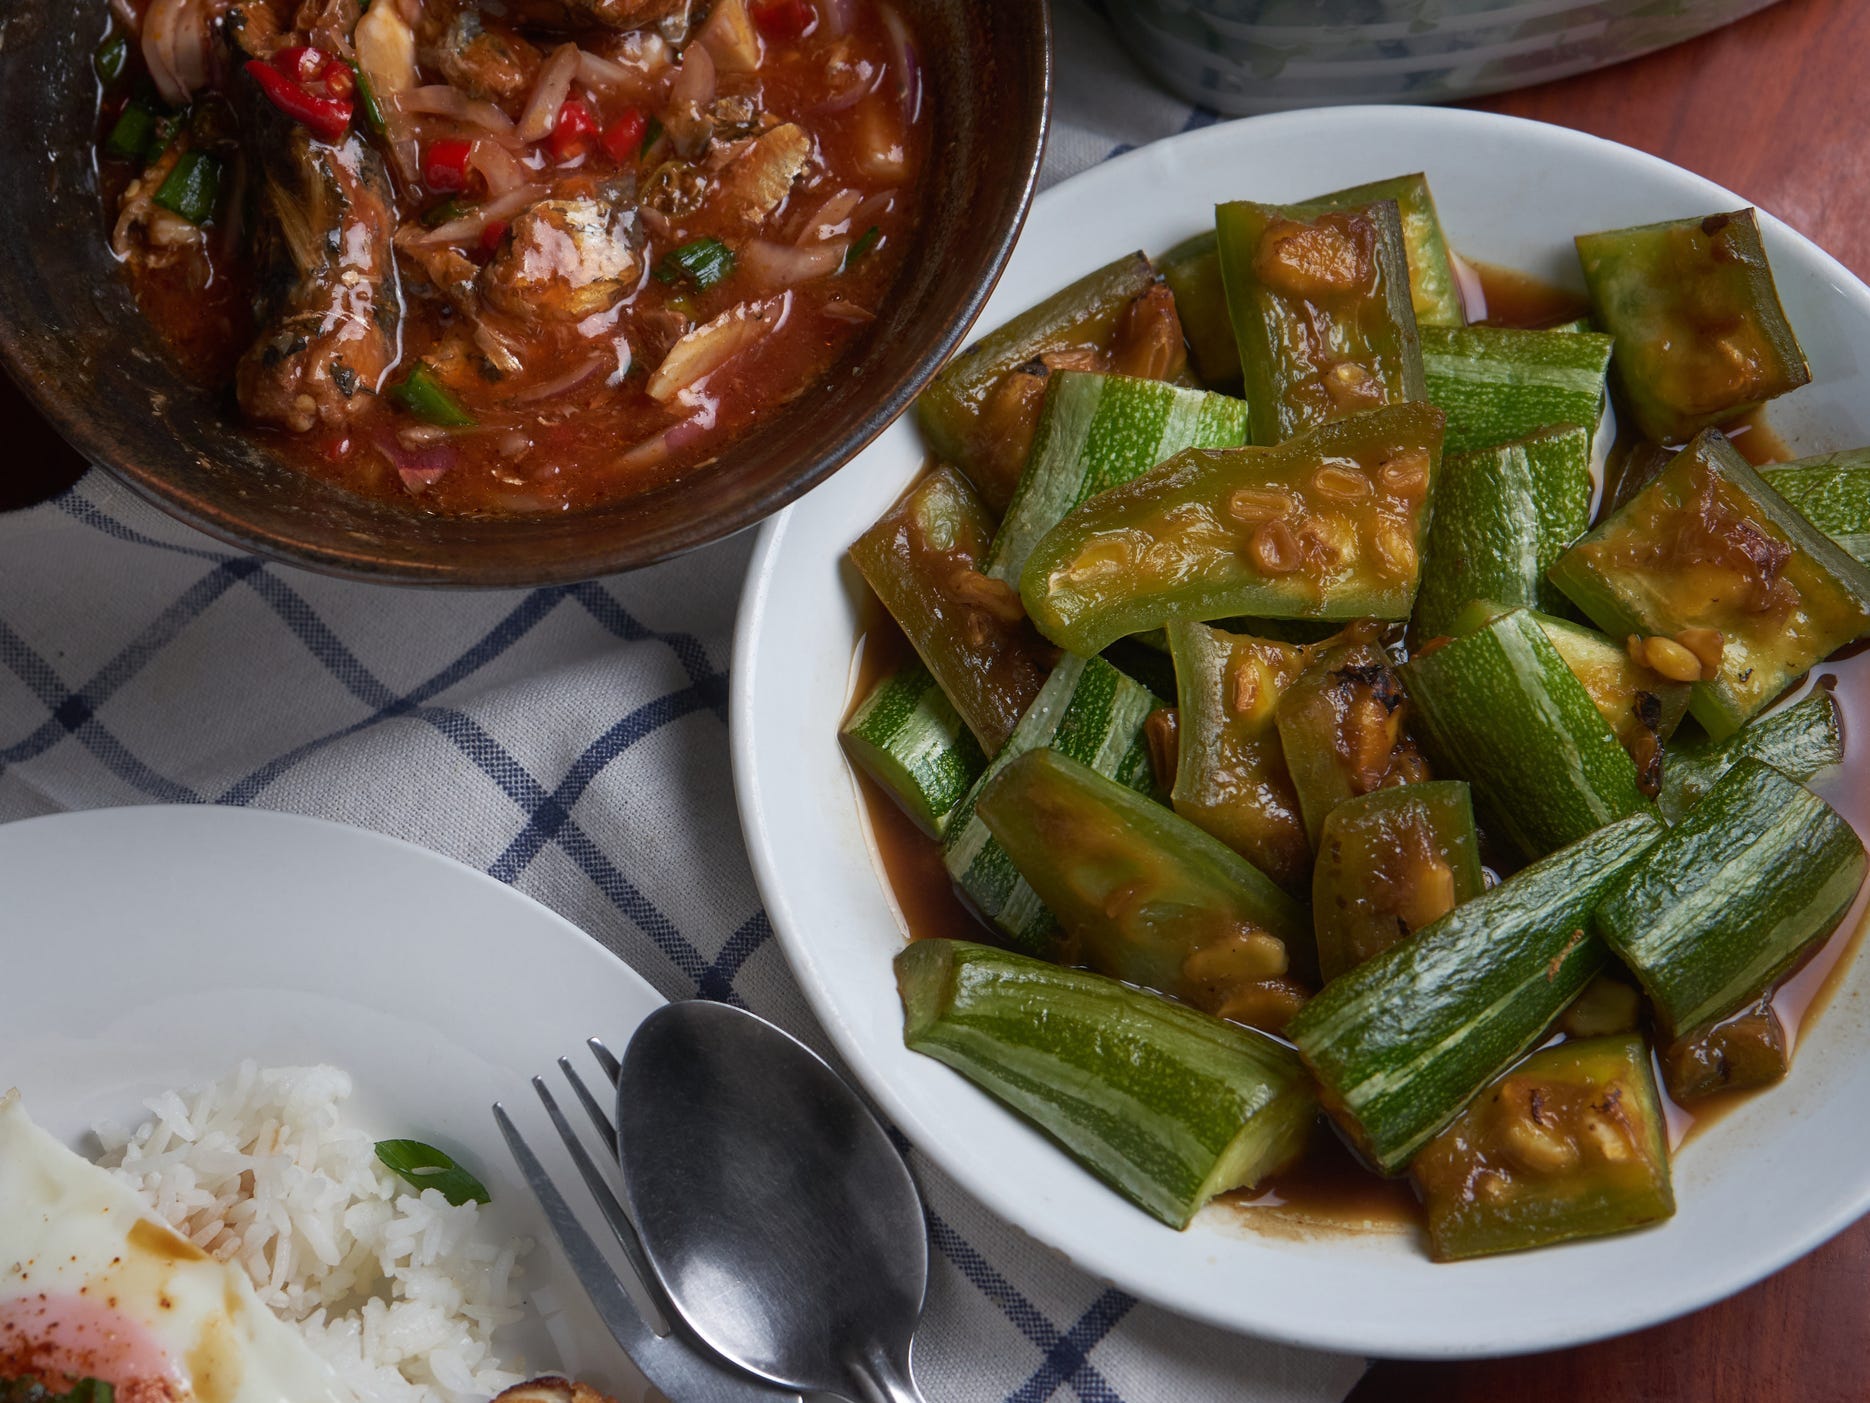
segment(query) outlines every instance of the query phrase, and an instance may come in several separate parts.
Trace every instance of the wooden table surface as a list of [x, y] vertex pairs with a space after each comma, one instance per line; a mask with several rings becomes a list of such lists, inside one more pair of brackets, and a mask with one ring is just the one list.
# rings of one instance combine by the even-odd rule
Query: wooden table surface
[[[1490, 99], [1477, 106], [1579, 128], [1654, 152], [1742, 193], [1811, 237], [1861, 277], [1870, 275], [1870, 140], [1857, 84], [1870, 77], [1870, 4], [1863, 0], [1785, 0], [1771, 9], [1698, 41], [1590, 75]], [[1352, 1403], [1818, 1403], [1861, 1403], [1870, 1398], [1870, 1219], [1798, 1263], [1743, 1294], [1682, 1320], [1602, 1345], [1482, 1364], [1377, 1364], [1352, 1395]], [[0, 375], [0, 432], [14, 447], [0, 476], [0, 511], [44, 498], [76, 478], [83, 464], [43, 423], [5, 377]]]

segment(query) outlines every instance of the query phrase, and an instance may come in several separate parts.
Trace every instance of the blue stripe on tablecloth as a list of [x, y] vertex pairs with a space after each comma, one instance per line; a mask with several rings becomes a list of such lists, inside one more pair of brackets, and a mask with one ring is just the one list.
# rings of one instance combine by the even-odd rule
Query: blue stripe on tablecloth
[[1084, 1403], [1121, 1403], [1121, 1397], [1090, 1361], [1089, 1353], [1135, 1304], [1135, 1298], [1108, 1287], [1068, 1330], [1062, 1331], [958, 1233], [931, 1209], [927, 1215], [931, 1240], [973, 1286], [1001, 1309], [1018, 1330], [1045, 1355], [1039, 1370], [1008, 1397], [1007, 1403], [1040, 1403], [1067, 1383]]
[[514, 882], [543, 848], [571, 821], [571, 811], [588, 787], [614, 759], [645, 736], [664, 725], [700, 709], [713, 707], [725, 692], [725, 677], [711, 675], [704, 682], [653, 700], [621, 719], [577, 758], [555, 790], [534, 805], [525, 826], [487, 871], [501, 881]]
[[562, 595], [552, 590], [536, 590], [526, 596], [506, 617], [461, 656], [415, 687], [362, 719], [307, 742], [261, 766], [219, 796], [217, 803], [247, 804], [296, 765], [326, 747], [390, 719], [407, 716], [435, 696], [461, 682], [495, 660], [520, 641], [555, 609]]

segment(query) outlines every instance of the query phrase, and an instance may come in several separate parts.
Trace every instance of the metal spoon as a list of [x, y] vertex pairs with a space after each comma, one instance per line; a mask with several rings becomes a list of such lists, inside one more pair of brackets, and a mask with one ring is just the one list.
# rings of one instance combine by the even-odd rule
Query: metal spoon
[[923, 1305], [927, 1273], [926, 1227], [920, 1196], [900, 1156], [863, 1102], [821, 1058], [772, 1024], [727, 1005], [693, 1000], [663, 1006], [642, 1023], [626, 1050], [618, 1083], [617, 1126], [625, 1193], [646, 1254], [670, 1300], [697, 1336], [726, 1359], [774, 1383], [808, 1392], [835, 1393], [873, 1403], [923, 1403], [909, 1368], [910, 1344]]

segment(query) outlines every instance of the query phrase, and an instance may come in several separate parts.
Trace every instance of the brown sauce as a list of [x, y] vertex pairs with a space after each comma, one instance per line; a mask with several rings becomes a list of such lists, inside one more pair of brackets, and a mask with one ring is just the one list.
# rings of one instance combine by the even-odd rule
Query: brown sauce
[[1420, 1205], [1408, 1179], [1385, 1179], [1366, 1170], [1327, 1123], [1319, 1123], [1303, 1156], [1292, 1166], [1253, 1189], [1228, 1193], [1219, 1200], [1249, 1226], [1265, 1226], [1268, 1219], [1284, 1220], [1277, 1225], [1284, 1230], [1397, 1233], [1411, 1230], [1421, 1221]]
[[1590, 315], [1591, 305], [1583, 294], [1513, 270], [1469, 260], [1461, 260], [1463, 297], [1470, 322], [1501, 327], [1536, 329], [1558, 325]]
[[[1226, 1194], [1215, 1201], [1246, 1227], [1287, 1237], [1337, 1233], [1421, 1231], [1422, 1209], [1409, 1179], [1384, 1179], [1366, 1168], [1322, 1119], [1304, 1153], [1294, 1165], [1255, 1188]], [[910, 938], [962, 938], [995, 942], [995, 936], [957, 897], [938, 848], [873, 781], [856, 775], [880, 869]], [[1812, 785], [1870, 844], [1870, 647], [1859, 647], [1814, 668], [1808, 686], [1831, 685], [1841, 710], [1847, 760]], [[1870, 888], [1867, 883], [1834, 933], [1776, 991], [1772, 1004], [1784, 1024], [1797, 1076], [1796, 1047], [1836, 994], [1870, 925]], [[1492, 324], [1536, 327], [1563, 322], [1590, 310], [1577, 295], [1489, 265], [1466, 264], [1483, 290]], [[850, 708], [913, 654], [909, 642], [880, 606], [868, 600], [854, 668]], [[1774, 1087], [1724, 1093], [1684, 1106], [1661, 1094], [1672, 1151], [1678, 1151], [1748, 1101]], [[1757, 410], [1725, 430], [1753, 464], [1783, 461], [1791, 455]]]

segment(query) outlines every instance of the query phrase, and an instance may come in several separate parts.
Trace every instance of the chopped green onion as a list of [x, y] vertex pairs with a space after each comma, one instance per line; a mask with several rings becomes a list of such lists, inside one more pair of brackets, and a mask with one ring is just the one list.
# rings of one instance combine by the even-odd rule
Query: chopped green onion
[[374, 87], [366, 73], [357, 62], [352, 61], [348, 64], [354, 75], [356, 96], [359, 109], [369, 130], [378, 135], [386, 134], [387, 125], [383, 110], [374, 91]]
[[456, 197], [450, 196], [446, 200], [424, 212], [421, 217], [424, 227], [432, 230], [465, 216], [469, 207]]
[[103, 142], [107, 154], [125, 159], [142, 159], [151, 143], [156, 129], [156, 115], [147, 107], [133, 100], [125, 106]]
[[699, 290], [707, 290], [729, 276], [734, 271], [735, 261], [732, 251], [720, 241], [711, 237], [703, 237], [671, 251], [656, 265], [655, 276], [661, 282], [670, 286], [685, 277]]
[[125, 72], [129, 57], [129, 45], [125, 36], [117, 34], [107, 38], [94, 53], [94, 69], [101, 82], [107, 86], [113, 84]]
[[460, 1206], [470, 1201], [484, 1204], [491, 1201], [491, 1195], [479, 1180], [443, 1151], [419, 1141], [404, 1139], [380, 1141], [374, 1146], [377, 1157], [389, 1169], [419, 1191], [430, 1188], [438, 1189], [452, 1206]]
[[647, 121], [641, 144], [639, 148], [639, 160], [663, 136], [665, 129], [660, 119], [652, 114]]
[[873, 249], [880, 239], [880, 228], [873, 225], [868, 228], [848, 249], [839, 271], [844, 272], [849, 270]]
[[67, 1392], [58, 1393], [36, 1379], [14, 1377], [0, 1379], [0, 1403], [114, 1403], [114, 1387], [111, 1383], [92, 1377], [85, 1377], [75, 1382]]
[[221, 177], [220, 162], [200, 150], [188, 150], [182, 154], [153, 197], [156, 204], [197, 225], [204, 223], [213, 215], [218, 201]]
[[419, 360], [403, 379], [388, 392], [401, 405], [419, 418], [442, 427], [459, 428], [474, 427], [478, 422], [442, 383], [429, 366]]

